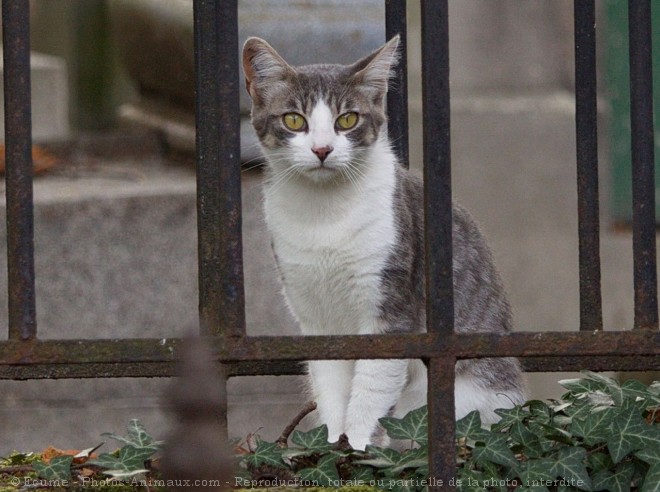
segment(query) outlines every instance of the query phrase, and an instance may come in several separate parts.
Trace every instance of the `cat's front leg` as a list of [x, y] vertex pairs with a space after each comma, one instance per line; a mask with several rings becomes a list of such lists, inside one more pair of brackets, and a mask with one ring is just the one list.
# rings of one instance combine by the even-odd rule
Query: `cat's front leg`
[[314, 399], [316, 403], [320, 423], [328, 426], [329, 442], [336, 442], [341, 434], [345, 432], [345, 419], [351, 388], [354, 361], [340, 361], [309, 361], [308, 370]]
[[354, 374], [346, 419], [346, 430], [351, 446], [355, 449], [364, 450], [367, 444], [372, 444], [372, 438], [379, 425], [378, 420], [387, 415], [390, 410], [399, 400], [406, 382], [408, 360], [357, 360], [355, 364]]

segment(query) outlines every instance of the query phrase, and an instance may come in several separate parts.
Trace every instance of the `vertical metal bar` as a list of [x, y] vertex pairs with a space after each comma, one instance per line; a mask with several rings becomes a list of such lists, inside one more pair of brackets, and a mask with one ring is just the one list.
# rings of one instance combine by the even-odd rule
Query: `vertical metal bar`
[[197, 191], [199, 275], [200, 333], [208, 335], [242, 336], [245, 332], [241, 215], [239, 87], [238, 62], [238, 13], [237, 0], [218, 1], [212, 0], [194, 0], [196, 90], [196, 107]]
[[400, 39], [399, 51], [401, 60], [395, 69], [395, 75], [389, 88], [387, 96], [388, 122], [388, 132], [390, 140], [393, 144], [397, 156], [404, 167], [409, 168], [408, 106], [407, 73], [407, 29], [406, 0], [385, 0], [386, 34], [387, 41], [399, 33]]
[[658, 313], [655, 220], [654, 138], [653, 111], [652, 52], [651, 1], [647, 0], [629, 0], [629, 29], [631, 112], [631, 147], [633, 182], [633, 239], [635, 308], [634, 327], [658, 329]]
[[[452, 334], [454, 322], [452, 255], [452, 210], [450, 142], [449, 43], [448, 0], [422, 0], [421, 7], [422, 29], [422, 74], [425, 232], [427, 317], [427, 331]], [[443, 358], [428, 360], [429, 398], [429, 468], [432, 490], [454, 490], [451, 479], [455, 475], [454, 394], [454, 359], [451, 354], [444, 354]]]
[[455, 418], [455, 398], [454, 394], [455, 380], [455, 357], [450, 356], [431, 359], [428, 364], [428, 420], [430, 489], [439, 490], [454, 490], [456, 471]]
[[575, 51], [576, 131], [579, 241], [580, 322], [580, 330], [589, 331], [602, 329], [602, 307], [599, 226], [598, 161], [597, 132], [597, 101], [595, 0], [574, 0]]
[[423, 0], [422, 5], [422, 69], [423, 131], [425, 218], [426, 282], [427, 306], [427, 325], [429, 331], [453, 332], [453, 301], [452, 246], [452, 209], [450, 143], [449, 55], [448, 50], [448, 0], [429, 1]]
[[22, 0], [2, 0], [4, 80], [5, 143], [6, 161], [6, 194], [7, 212], [9, 339], [26, 339], [36, 338], [36, 320], [34, 244], [32, 164], [30, 54], [29, 2]]

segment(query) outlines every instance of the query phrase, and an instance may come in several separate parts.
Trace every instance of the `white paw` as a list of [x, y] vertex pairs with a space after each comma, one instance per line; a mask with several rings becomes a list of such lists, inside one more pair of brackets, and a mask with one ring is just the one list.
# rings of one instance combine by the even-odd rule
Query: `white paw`
[[354, 450], [359, 450], [364, 451], [367, 445], [371, 444], [370, 438], [368, 436], [352, 435], [348, 435], [349, 443]]

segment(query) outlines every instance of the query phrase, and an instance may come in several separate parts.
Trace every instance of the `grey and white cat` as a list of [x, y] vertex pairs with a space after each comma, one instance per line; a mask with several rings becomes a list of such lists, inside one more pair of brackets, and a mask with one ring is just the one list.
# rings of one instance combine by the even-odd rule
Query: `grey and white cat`
[[[350, 65], [328, 65], [290, 66], [269, 44], [258, 38], [247, 39], [242, 52], [247, 89], [252, 99], [252, 121], [267, 161], [268, 177], [264, 187], [266, 220], [289, 307], [305, 335], [405, 333], [425, 331], [425, 311], [422, 182], [402, 167], [395, 156], [387, 137], [384, 101], [393, 65], [397, 64], [398, 35], [372, 54]], [[327, 424], [332, 442], [345, 432], [354, 448], [363, 450], [367, 444], [384, 444], [377, 420], [386, 415], [400, 416], [426, 403], [427, 381], [425, 365], [419, 360], [360, 360], [352, 361], [309, 361], [309, 378], [321, 423]], [[453, 230], [455, 302], [455, 327], [458, 332], [508, 332], [512, 326], [510, 308], [487, 245], [466, 210], [455, 205]], [[477, 408], [486, 422], [497, 420], [493, 409], [511, 406], [524, 400], [523, 377], [516, 359], [461, 360], [456, 367], [456, 413], [458, 418]]]

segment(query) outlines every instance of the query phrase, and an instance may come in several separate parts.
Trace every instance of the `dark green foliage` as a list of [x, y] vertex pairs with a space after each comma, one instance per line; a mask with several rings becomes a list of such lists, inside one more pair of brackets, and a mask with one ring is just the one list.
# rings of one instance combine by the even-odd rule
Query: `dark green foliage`
[[[660, 492], [660, 425], [660, 382], [647, 386], [637, 381], [628, 381], [622, 384], [599, 374], [584, 371], [583, 378], [559, 382], [569, 391], [559, 400], [546, 402], [535, 400], [514, 408], [497, 410], [501, 420], [489, 428], [483, 425], [478, 412], [471, 412], [456, 423], [457, 445], [457, 465], [456, 488], [460, 491], [501, 491], [562, 492], [567, 491]], [[407, 491], [423, 491], [429, 483], [427, 457], [428, 444], [427, 411], [424, 407], [410, 413], [402, 419], [384, 418], [380, 422], [390, 438], [407, 444], [407, 450], [401, 451], [369, 445], [365, 451], [355, 451], [339, 444], [327, 443], [327, 429], [323, 426], [307, 432], [294, 432], [290, 448], [260, 441], [256, 449], [241, 458], [241, 465], [247, 474], [257, 478], [261, 465], [284, 468], [298, 480], [323, 486], [370, 485], [384, 490]]]

